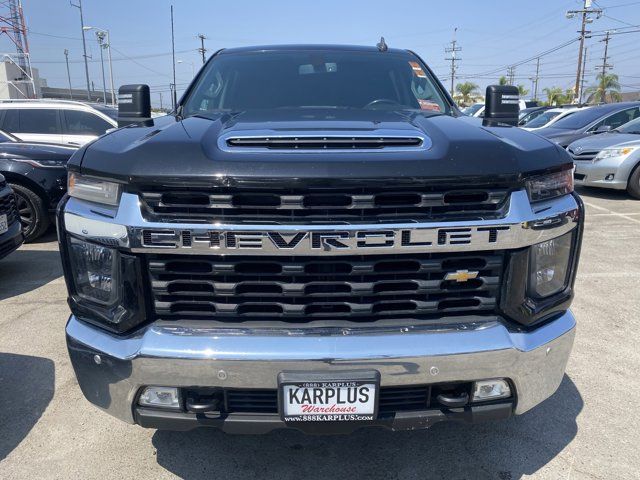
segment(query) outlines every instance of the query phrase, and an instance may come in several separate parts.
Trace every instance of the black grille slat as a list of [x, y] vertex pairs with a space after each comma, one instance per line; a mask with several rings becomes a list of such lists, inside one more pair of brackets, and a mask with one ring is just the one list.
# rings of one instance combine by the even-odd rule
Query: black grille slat
[[[430, 407], [430, 386], [424, 386], [418, 387], [412, 386], [404, 387], [381, 387], [379, 394], [379, 413], [386, 414], [400, 411], [423, 410]], [[267, 413], [276, 414], [278, 410], [277, 390], [250, 390], [226, 390], [226, 413]]]
[[163, 192], [142, 189], [141, 197], [145, 213], [156, 221], [207, 223], [214, 221], [232, 221], [236, 223], [275, 224], [289, 224], [301, 221], [312, 223], [320, 222], [330, 224], [371, 222], [376, 223], [385, 223], [402, 221], [413, 222], [453, 217], [458, 220], [497, 217], [505, 213], [508, 201], [509, 190], [505, 188], [467, 189], [443, 187], [435, 191], [421, 191], [417, 189], [381, 189], [370, 191], [359, 189], [328, 191], [300, 191], [292, 190], [276, 193], [264, 190], [206, 191], [175, 190]]
[[13, 193], [9, 193], [8, 195], [0, 196], [0, 215], [7, 215], [7, 222], [9, 226], [15, 222], [19, 220], [19, 216], [16, 203], [15, 197]]
[[[384, 255], [332, 257], [305, 257], [213, 256], [184, 258], [171, 255], [150, 255], [148, 265], [156, 315], [162, 318], [216, 319], [220, 321], [275, 320], [302, 322], [324, 319], [366, 322], [386, 318], [430, 318], [464, 312], [490, 312], [496, 309], [504, 258], [504, 252], [481, 252], [473, 253]], [[445, 280], [446, 274], [460, 269], [478, 271], [478, 277], [465, 282]]]

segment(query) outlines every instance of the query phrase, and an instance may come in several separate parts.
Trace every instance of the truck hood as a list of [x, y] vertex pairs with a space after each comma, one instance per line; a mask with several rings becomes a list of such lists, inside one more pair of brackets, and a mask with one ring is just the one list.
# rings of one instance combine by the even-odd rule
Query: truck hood
[[[150, 120], [146, 125], [123, 128], [103, 136], [76, 154], [70, 163], [71, 168], [80, 168], [83, 173], [115, 179], [133, 184], [232, 185], [237, 182], [261, 183], [266, 179], [277, 180], [279, 186], [312, 181], [328, 186], [327, 181], [338, 183], [378, 180], [384, 182], [393, 179], [397, 182], [452, 181], [519, 182], [523, 173], [543, 171], [572, 161], [564, 151], [545, 139], [514, 127], [484, 127], [480, 119], [407, 111], [395, 111], [316, 108], [267, 111], [248, 111], [232, 114], [227, 113], [206, 117], [194, 116], [182, 120], [169, 116]], [[251, 131], [276, 132], [281, 135], [324, 135], [345, 133], [380, 137], [391, 131], [426, 137], [429, 148], [411, 149], [350, 150], [346, 153], [329, 150], [299, 151], [263, 150], [259, 153], [240, 148], [220, 148], [218, 139], [223, 135], [242, 134]]]
[[608, 133], [603, 133], [578, 140], [570, 144], [568, 148], [574, 150], [577, 148], [581, 148], [584, 150], [601, 150], [605, 148], [616, 146], [622, 144], [640, 145], [640, 134]]

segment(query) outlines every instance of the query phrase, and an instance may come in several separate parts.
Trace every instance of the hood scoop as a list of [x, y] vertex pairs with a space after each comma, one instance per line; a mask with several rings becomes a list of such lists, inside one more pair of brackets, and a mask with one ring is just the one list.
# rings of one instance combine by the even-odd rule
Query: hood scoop
[[241, 133], [231, 133], [221, 136], [218, 146], [224, 151], [258, 151], [273, 150], [299, 152], [301, 151], [336, 150], [350, 151], [357, 150], [399, 150], [428, 149], [431, 145], [430, 139], [422, 134], [405, 132], [399, 135], [376, 131], [375, 134], [365, 135], [361, 132], [345, 134], [294, 134], [264, 133], [260, 135]]

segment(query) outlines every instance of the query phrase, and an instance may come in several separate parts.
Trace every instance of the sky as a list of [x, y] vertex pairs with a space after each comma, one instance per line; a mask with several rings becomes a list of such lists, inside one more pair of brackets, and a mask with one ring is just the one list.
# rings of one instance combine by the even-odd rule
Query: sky
[[[582, 7], [583, 0], [486, 0], [422, 1], [404, 0], [226, 0], [83, 0], [84, 24], [110, 30], [115, 84], [146, 83], [151, 86], [153, 105], [159, 106], [161, 92], [165, 107], [169, 99], [169, 85], [172, 79], [170, 5], [174, 5], [176, 60], [182, 60], [176, 67], [178, 92], [184, 89], [201, 64], [198, 34], [206, 35], [207, 56], [221, 48], [250, 45], [305, 43], [375, 45], [382, 35], [390, 47], [407, 48], [418, 53], [448, 87], [450, 76], [445, 50], [455, 33], [460, 48], [456, 82], [473, 81], [482, 89], [507, 73], [507, 66], [528, 60], [515, 68], [515, 81], [531, 91], [536, 65], [535, 56], [578, 38], [579, 18], [567, 19], [564, 12]], [[32, 63], [51, 87], [68, 87], [64, 51], [68, 48], [72, 87], [83, 89], [86, 85], [83, 62], [79, 11], [66, 0], [23, 0]], [[599, 0], [592, 5], [603, 9], [603, 16], [589, 25], [594, 37], [587, 39], [586, 86], [595, 83], [596, 69], [604, 53], [603, 31], [615, 30], [608, 53], [613, 72], [619, 75], [623, 91], [640, 91], [640, 0]], [[541, 57], [539, 89], [556, 86], [565, 89], [574, 86], [579, 46], [575, 42]], [[90, 77], [98, 91], [102, 88], [99, 50], [94, 32], [86, 32]], [[0, 52], [13, 51], [12, 44], [3, 34], [0, 38]]]

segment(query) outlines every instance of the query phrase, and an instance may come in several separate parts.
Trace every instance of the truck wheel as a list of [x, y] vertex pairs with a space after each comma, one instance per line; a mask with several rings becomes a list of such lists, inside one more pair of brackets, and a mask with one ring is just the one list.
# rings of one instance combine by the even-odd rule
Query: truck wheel
[[636, 166], [630, 177], [628, 181], [627, 191], [633, 198], [640, 199], [640, 165]]
[[33, 241], [42, 235], [47, 229], [50, 222], [47, 210], [41, 197], [29, 189], [19, 184], [15, 184], [9, 183], [15, 194], [17, 206], [19, 213], [23, 231], [25, 238], [25, 242], [29, 242]]

